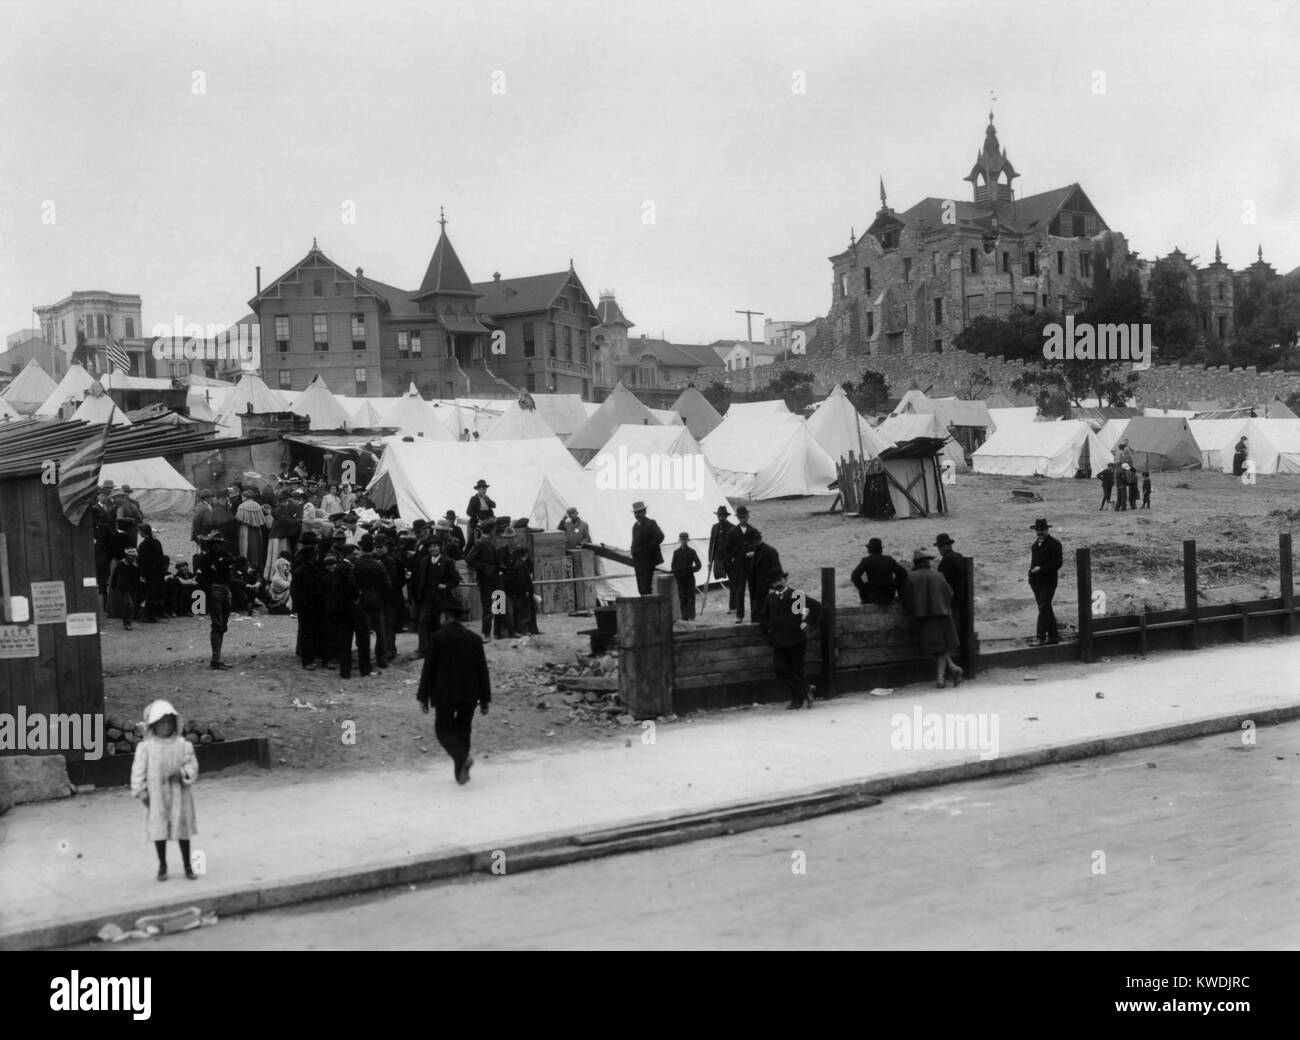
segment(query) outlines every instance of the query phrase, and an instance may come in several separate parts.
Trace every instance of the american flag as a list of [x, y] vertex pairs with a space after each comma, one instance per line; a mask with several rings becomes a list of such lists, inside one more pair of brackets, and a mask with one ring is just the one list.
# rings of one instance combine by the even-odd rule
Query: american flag
[[130, 374], [131, 365], [129, 355], [123, 346], [109, 334], [106, 339], [107, 344], [106, 351], [111, 370], [124, 374]]
[[94, 501], [99, 484], [100, 471], [114, 416], [112, 412], [101, 430], [95, 433], [86, 444], [76, 450], [65, 459], [59, 468], [58, 495], [66, 518], [74, 525], [80, 524], [83, 515]]

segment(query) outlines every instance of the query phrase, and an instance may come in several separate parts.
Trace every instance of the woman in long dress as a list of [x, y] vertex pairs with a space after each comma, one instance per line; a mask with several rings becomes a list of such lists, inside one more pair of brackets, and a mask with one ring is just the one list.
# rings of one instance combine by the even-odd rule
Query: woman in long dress
[[904, 606], [917, 621], [921, 654], [934, 657], [936, 664], [936, 687], [945, 688], [947, 674], [952, 673], [955, 686], [960, 685], [965, 673], [951, 658], [960, 651], [960, 642], [951, 611], [952, 600], [951, 591], [946, 579], [930, 567], [934, 556], [928, 549], [922, 548], [913, 553], [913, 571], [908, 572], [908, 581], [901, 591]]
[[257, 500], [255, 491], [247, 489], [242, 492], [242, 500], [236, 512], [236, 519], [239, 525], [239, 554], [244, 556], [252, 568], [260, 571], [266, 559], [266, 533], [269, 525], [261, 503]]

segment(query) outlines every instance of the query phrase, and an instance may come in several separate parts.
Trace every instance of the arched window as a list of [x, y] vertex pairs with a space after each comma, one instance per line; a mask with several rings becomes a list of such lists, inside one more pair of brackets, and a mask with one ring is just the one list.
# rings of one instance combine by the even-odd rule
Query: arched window
[[321, 280], [315, 280], [313, 284], [313, 292], [314, 296], [319, 297], [323, 296], [323, 288]]

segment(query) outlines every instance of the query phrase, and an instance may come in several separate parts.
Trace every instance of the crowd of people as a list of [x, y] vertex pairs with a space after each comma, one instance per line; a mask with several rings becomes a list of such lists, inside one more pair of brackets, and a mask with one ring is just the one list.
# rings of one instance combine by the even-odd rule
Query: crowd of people
[[1103, 468], [1098, 475], [1103, 491], [1103, 498], [1098, 511], [1105, 510], [1111, 501], [1112, 491], [1115, 491], [1114, 511], [1138, 510], [1139, 485], [1141, 490], [1141, 508], [1150, 508], [1151, 484], [1149, 471], [1143, 470], [1140, 475], [1134, 463], [1133, 453], [1127, 440], [1121, 440], [1116, 446], [1113, 463]]

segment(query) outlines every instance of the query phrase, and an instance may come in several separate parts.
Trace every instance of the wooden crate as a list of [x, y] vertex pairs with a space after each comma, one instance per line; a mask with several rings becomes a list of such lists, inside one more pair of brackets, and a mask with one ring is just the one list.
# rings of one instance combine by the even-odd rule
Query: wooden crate
[[[542, 613], [568, 613], [575, 609], [574, 587], [571, 580], [567, 583], [536, 585], [542, 598]], [[573, 579], [573, 560], [566, 555], [558, 559], [540, 559], [534, 562], [534, 578], [539, 581], [549, 579]]]
[[[568, 555], [573, 563], [573, 575], [575, 579], [590, 577], [598, 573], [596, 557], [590, 549], [569, 550]], [[594, 582], [574, 580], [574, 598], [576, 611], [593, 610], [598, 606]]]
[[566, 555], [566, 535], [561, 532], [531, 532], [532, 554], [534, 561], [562, 558]]

